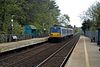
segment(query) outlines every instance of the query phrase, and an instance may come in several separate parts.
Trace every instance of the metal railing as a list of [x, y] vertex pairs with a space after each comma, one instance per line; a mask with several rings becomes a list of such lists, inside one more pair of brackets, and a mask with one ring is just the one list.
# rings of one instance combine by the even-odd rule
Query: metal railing
[[[10, 42], [23, 40], [35, 38], [39, 38], [48, 36], [48, 34], [42, 35], [44, 34], [39, 35], [35, 35], [35, 36], [27, 34], [16, 35], [14, 34], [0, 34], [0, 43]], [[15, 41], [13, 38], [13, 36], [16, 36], [17, 38]]]

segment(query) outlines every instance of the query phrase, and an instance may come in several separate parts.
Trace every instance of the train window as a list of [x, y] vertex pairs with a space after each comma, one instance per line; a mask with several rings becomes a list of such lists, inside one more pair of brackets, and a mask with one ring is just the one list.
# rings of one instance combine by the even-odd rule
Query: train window
[[52, 27], [51, 30], [51, 32], [60, 32], [60, 28], [54, 27]]

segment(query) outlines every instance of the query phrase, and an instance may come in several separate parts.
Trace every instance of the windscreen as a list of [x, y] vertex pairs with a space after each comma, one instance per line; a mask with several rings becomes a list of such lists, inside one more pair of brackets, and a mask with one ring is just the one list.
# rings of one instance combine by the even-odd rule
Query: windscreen
[[58, 32], [60, 33], [60, 28], [58, 27], [52, 27], [51, 30], [51, 32], [55, 33]]

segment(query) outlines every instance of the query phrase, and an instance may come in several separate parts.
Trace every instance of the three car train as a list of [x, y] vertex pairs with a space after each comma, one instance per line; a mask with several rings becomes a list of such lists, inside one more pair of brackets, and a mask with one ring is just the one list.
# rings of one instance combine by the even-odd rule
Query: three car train
[[54, 26], [50, 28], [49, 41], [54, 40], [61, 40], [67, 37], [73, 36], [74, 32], [72, 28], [66, 28], [61, 26], [55, 25]]

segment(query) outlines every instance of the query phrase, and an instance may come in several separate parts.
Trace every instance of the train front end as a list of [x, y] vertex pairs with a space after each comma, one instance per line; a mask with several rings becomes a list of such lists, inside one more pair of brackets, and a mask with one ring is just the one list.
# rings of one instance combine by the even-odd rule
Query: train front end
[[57, 41], [61, 39], [61, 31], [60, 27], [58, 27], [54, 26], [56, 27], [51, 27], [49, 37], [49, 41]]

